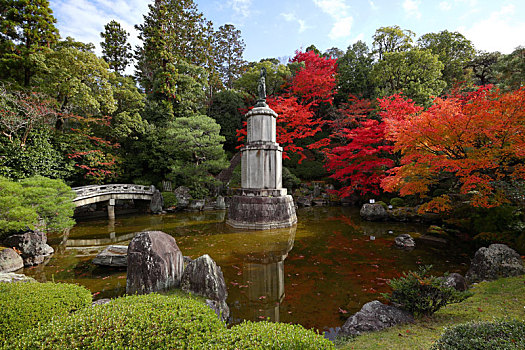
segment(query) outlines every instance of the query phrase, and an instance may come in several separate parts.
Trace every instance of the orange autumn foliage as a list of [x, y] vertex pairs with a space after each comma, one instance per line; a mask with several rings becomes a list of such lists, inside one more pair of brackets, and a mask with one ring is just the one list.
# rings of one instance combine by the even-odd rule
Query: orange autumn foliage
[[489, 86], [465, 94], [456, 93], [442, 98], [436, 98], [433, 105], [427, 110], [416, 107], [412, 101], [406, 100], [398, 95], [380, 100], [382, 115], [386, 124], [386, 138], [394, 142], [394, 150], [402, 153], [401, 165], [390, 170], [388, 176], [383, 179], [382, 186], [385, 191], [399, 191], [402, 196], [417, 194], [424, 197], [428, 194], [432, 187], [444, 179], [453, 180], [448, 195], [437, 196], [421, 207], [420, 211], [445, 211], [451, 208], [451, 195], [455, 194], [470, 201], [471, 206], [490, 208], [512, 200], [512, 188], [519, 188], [519, 182], [525, 180], [525, 88], [505, 93]]

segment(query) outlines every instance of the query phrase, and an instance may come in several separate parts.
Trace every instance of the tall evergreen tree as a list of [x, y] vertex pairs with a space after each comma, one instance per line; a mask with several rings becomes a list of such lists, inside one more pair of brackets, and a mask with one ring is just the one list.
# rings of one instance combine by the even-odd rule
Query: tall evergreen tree
[[127, 38], [129, 35], [121, 26], [118, 22], [112, 20], [104, 26], [105, 31], [100, 33], [101, 37], [105, 40], [100, 43], [102, 48], [103, 58], [114, 72], [121, 73], [125, 70], [133, 56], [131, 52], [131, 45], [127, 42]]
[[29, 87], [31, 78], [35, 74], [33, 58], [35, 54], [49, 47], [59, 39], [58, 29], [55, 26], [56, 21], [50, 8], [48, 0], [0, 0], [0, 78], [13, 80]]
[[143, 42], [143, 46], [137, 48], [136, 55], [137, 62], [136, 71], [136, 76], [140, 84], [150, 98], [160, 101], [177, 116], [188, 116], [188, 113], [195, 113], [201, 106], [207, 82], [207, 75], [205, 69], [199, 66], [209, 62], [208, 56], [210, 55], [207, 37], [209, 24], [198, 10], [192, 0], [157, 0], [149, 6], [149, 12], [144, 17], [144, 23], [135, 27], [139, 32], [139, 37]]
[[241, 31], [237, 29], [231, 24], [227, 24], [220, 27], [216, 34], [215, 47], [216, 61], [218, 69], [221, 75], [222, 80], [227, 88], [231, 89], [235, 80], [239, 78], [242, 72], [245, 62], [243, 59], [243, 53], [246, 45], [241, 37]]

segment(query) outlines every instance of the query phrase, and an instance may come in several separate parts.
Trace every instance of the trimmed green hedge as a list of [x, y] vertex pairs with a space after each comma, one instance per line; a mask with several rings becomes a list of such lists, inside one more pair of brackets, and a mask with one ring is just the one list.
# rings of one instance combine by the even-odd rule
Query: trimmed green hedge
[[87, 307], [91, 305], [92, 299], [90, 291], [83, 287], [71, 284], [53, 283], [0, 283], [0, 344], [14, 336], [40, 323], [44, 324], [56, 317], [65, 316], [73, 312]]
[[3, 349], [60, 349], [64, 348], [93, 349], [233, 349], [334, 349], [333, 343], [314, 332], [295, 325], [265, 322], [252, 323], [248, 322], [227, 329], [212, 310], [199, 300], [175, 295], [148, 294], [150, 295], [128, 296], [116, 299], [110, 303], [92, 308], [86, 308], [67, 317], [55, 319], [48, 323], [40, 325], [10, 340]]
[[203, 303], [193, 299], [187, 298], [172, 297], [156, 294], [121, 297], [107, 304], [83, 310], [63, 319], [57, 319], [47, 325], [38, 327], [20, 336], [11, 345], [13, 349], [110, 349], [199, 349], [208, 348], [209, 340], [215, 332], [224, 332], [224, 326], [218, 319], [215, 313]]
[[164, 208], [168, 208], [176, 206], [178, 203], [177, 197], [176, 197], [175, 193], [166, 191], [161, 193], [163, 197], [164, 207]]
[[525, 323], [517, 320], [490, 322], [468, 323], [455, 326], [448, 329], [443, 333], [441, 337], [432, 348], [434, 350], [491, 350], [493, 349], [504, 350], [525, 349]]
[[224, 349], [244, 349], [248, 350], [255, 349], [296, 350], [335, 349], [334, 344], [327, 339], [313, 331], [306, 329], [299, 325], [295, 325], [283, 323], [275, 323], [263, 321], [264, 322], [245, 322], [241, 324], [233, 326], [226, 335], [222, 343]]

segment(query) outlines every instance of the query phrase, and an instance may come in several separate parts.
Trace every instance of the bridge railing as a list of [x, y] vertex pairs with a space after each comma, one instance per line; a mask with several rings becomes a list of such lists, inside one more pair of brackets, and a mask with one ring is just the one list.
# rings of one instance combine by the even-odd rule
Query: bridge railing
[[111, 193], [112, 194], [120, 194], [124, 193], [141, 194], [152, 195], [155, 190], [155, 186], [148, 186], [132, 184], [110, 184], [106, 185], [92, 185], [72, 188], [77, 195], [74, 201], [78, 200]]

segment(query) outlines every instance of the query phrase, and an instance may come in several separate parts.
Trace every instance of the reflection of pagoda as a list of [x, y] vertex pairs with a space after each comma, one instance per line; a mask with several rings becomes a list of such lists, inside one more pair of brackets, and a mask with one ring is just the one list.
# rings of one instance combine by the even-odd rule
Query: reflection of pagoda
[[241, 300], [240, 303], [245, 303], [250, 306], [242, 308], [246, 314], [239, 315], [235, 315], [236, 318], [255, 320], [264, 319], [269, 319], [270, 321], [279, 322], [280, 318], [280, 305], [283, 300], [285, 295], [284, 284], [284, 261], [293, 247], [295, 235], [296, 226], [286, 229], [273, 230], [269, 233], [265, 233], [267, 239], [263, 245], [257, 248], [257, 251], [249, 253], [239, 253], [235, 254], [242, 260], [243, 281], [242, 284], [247, 286], [245, 294], [247, 300]]

